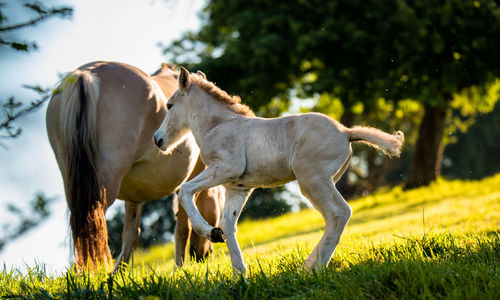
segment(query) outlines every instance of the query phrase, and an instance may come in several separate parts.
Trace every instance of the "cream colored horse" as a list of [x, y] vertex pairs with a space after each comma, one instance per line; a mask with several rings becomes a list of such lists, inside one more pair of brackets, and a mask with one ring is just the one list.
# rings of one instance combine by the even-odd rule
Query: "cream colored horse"
[[[170, 144], [175, 144], [184, 133], [191, 130], [201, 150], [201, 157], [207, 168], [194, 178], [182, 185], [179, 194], [179, 200], [186, 210], [196, 232], [214, 242], [223, 242], [225, 237], [234, 271], [245, 273], [246, 267], [236, 237], [238, 219], [247, 199], [255, 187], [272, 187], [297, 179], [302, 192], [321, 213], [325, 221], [325, 231], [320, 241], [306, 260], [306, 266], [310, 268], [325, 268], [332, 256], [352, 212], [351, 208], [335, 187], [335, 183], [342, 175], [347, 167], [352, 154], [350, 143], [354, 141], [365, 142], [383, 151], [390, 156], [399, 156], [403, 140], [403, 133], [399, 131], [391, 135], [374, 128], [361, 127], [347, 128], [329, 117], [318, 113], [311, 113], [271, 119], [256, 118], [248, 107], [241, 104], [239, 97], [231, 97], [201, 75], [190, 74], [182, 67], [179, 79], [179, 90], [169, 99], [167, 116], [154, 136], [156, 144], [163, 150], [168, 149]], [[201, 190], [222, 184], [226, 187], [226, 203], [222, 213], [221, 229], [210, 226], [199, 213], [193, 201], [193, 195]]]
[[[105, 212], [117, 197], [125, 201], [125, 215], [121, 252], [117, 260], [116, 267], [128, 262], [134, 245], [137, 241], [140, 233], [141, 203], [165, 196], [176, 191], [181, 184], [204, 169], [204, 165], [199, 160], [199, 150], [191, 134], [185, 134], [174, 149], [161, 152], [154, 144], [152, 138], [154, 131], [158, 128], [166, 113], [166, 99], [176, 91], [178, 73], [165, 64], [151, 77], [133, 66], [111, 62], [94, 62], [85, 65], [67, 75], [52, 96], [48, 106], [46, 119], [48, 136], [62, 174], [67, 201], [70, 211], [70, 222], [75, 250], [76, 265], [79, 270], [86, 266], [94, 267], [98, 264], [110, 265], [112, 260], [108, 246]], [[180, 206], [175, 230], [176, 240], [176, 264], [183, 265], [187, 241], [190, 235], [190, 225], [184, 210]], [[219, 200], [222, 200], [219, 189], [201, 192], [198, 201], [205, 216], [212, 225], [216, 225], [219, 218]], [[193, 234], [191, 238], [191, 245], [198, 258], [206, 256], [211, 247], [210, 242]]]

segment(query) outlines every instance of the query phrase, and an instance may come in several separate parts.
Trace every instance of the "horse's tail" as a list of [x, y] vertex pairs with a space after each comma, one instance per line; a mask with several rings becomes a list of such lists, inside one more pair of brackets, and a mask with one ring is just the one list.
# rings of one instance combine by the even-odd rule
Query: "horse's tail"
[[345, 131], [350, 142], [358, 141], [363, 142], [373, 147], [382, 151], [386, 154], [392, 157], [393, 156], [399, 157], [401, 152], [401, 148], [403, 144], [404, 140], [404, 135], [402, 131], [397, 131], [391, 135], [380, 130], [375, 128], [369, 127], [358, 127], [346, 128], [346, 131]]
[[106, 222], [104, 213], [106, 197], [98, 171], [98, 163], [99, 159], [97, 147], [96, 126], [96, 106], [99, 94], [99, 79], [89, 71], [76, 70], [65, 77], [55, 93], [60, 93], [61, 100], [61, 108], [60, 112], [62, 148], [64, 152], [63, 157], [66, 195], [70, 213], [70, 223], [74, 245], [76, 266], [78, 270], [88, 267], [93, 269], [102, 264], [106, 266], [112, 262], [109, 248]]

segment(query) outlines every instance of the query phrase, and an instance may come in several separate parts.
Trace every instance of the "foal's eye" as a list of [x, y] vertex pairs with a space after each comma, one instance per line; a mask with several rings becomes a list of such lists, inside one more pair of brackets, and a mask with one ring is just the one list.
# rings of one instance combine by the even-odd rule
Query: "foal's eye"
[[171, 109], [173, 106], [173, 104], [172, 103], [168, 103], [167, 105], [167, 109]]

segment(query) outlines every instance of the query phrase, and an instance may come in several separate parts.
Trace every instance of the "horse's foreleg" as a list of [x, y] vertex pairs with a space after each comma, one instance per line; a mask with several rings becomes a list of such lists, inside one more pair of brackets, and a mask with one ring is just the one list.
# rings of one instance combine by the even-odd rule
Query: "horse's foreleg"
[[[195, 204], [193, 197], [195, 194], [201, 191], [218, 185], [222, 183], [227, 182], [230, 177], [230, 172], [225, 172], [216, 166], [213, 165], [209, 166], [194, 178], [182, 185], [179, 192], [179, 202], [181, 206], [183, 206], [188, 216], [191, 221], [193, 230], [201, 236], [213, 242], [224, 242], [222, 232], [219, 228], [215, 228], [208, 224], [206, 220], [201, 215]], [[220, 176], [216, 175], [224, 174]]]
[[114, 272], [118, 271], [121, 265], [129, 262], [131, 254], [133, 248], [137, 242], [140, 234], [140, 218], [142, 203], [135, 203], [127, 201], [125, 203], [125, 211], [124, 226], [122, 236], [122, 247], [121, 252], [117, 260]]
[[226, 201], [222, 215], [221, 222], [221, 227], [226, 237], [226, 242], [231, 260], [232, 266], [235, 273], [242, 272], [240, 273], [245, 274], [247, 270], [246, 265], [243, 259], [242, 253], [236, 238], [237, 228], [237, 221], [246, 202], [253, 189], [247, 190], [240, 190], [228, 188], [226, 186]]

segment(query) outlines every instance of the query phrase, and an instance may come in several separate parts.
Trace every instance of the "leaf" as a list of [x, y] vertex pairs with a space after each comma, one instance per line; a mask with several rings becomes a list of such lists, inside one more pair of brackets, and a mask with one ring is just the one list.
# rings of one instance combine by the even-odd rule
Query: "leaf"
[[23, 51], [27, 52], [29, 47], [28, 44], [24, 43], [12, 42], [10, 44], [12, 48], [18, 51]]

